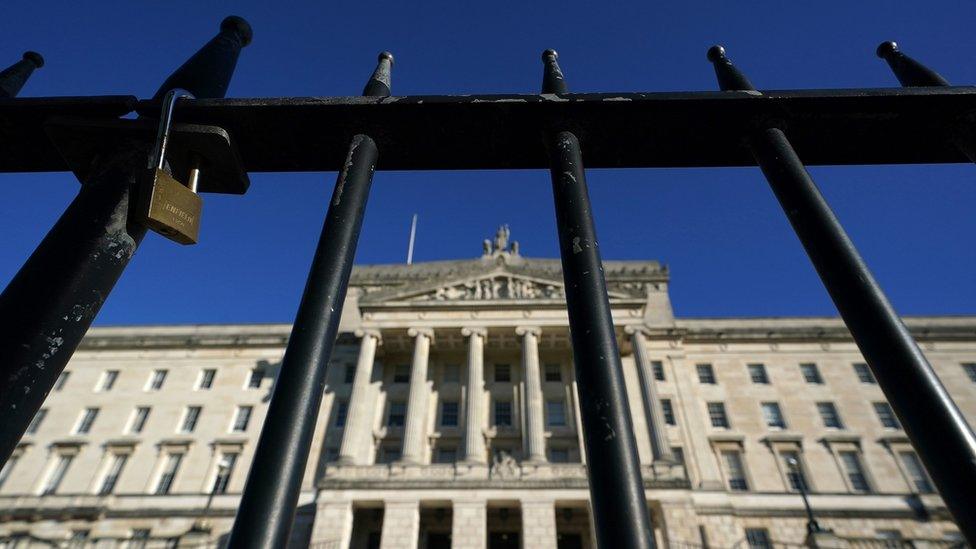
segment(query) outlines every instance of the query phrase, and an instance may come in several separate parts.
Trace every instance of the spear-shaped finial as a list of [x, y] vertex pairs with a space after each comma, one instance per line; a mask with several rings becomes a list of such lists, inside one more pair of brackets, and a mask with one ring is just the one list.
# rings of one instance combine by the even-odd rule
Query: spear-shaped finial
[[708, 60], [713, 64], [720, 87], [723, 91], [740, 91], [755, 90], [755, 88], [748, 79], [731, 61], [726, 55], [724, 47], [720, 45], [715, 45], [708, 49], [707, 56]]
[[549, 94], [565, 94], [569, 92], [568, 87], [557, 61], [558, 57], [558, 53], [552, 49], [546, 49], [542, 55], [542, 59], [544, 66], [544, 75], [542, 89], [542, 93]]
[[362, 94], [363, 96], [378, 97], [389, 97], [391, 94], [391, 72], [394, 59], [393, 54], [387, 51], [379, 53], [377, 66], [367, 83]]
[[886, 61], [901, 84], [906, 87], [941, 86], [950, 86], [949, 82], [936, 72], [900, 51], [896, 42], [892, 41], [881, 42], [876, 51], [877, 56]]
[[225, 95], [241, 49], [250, 43], [253, 35], [251, 27], [243, 18], [236, 16], [229, 16], [222, 21], [219, 33], [192, 56], [168, 78], [154, 95], [154, 99], [159, 99], [171, 89], [178, 88], [187, 90], [197, 98], [221, 98]]
[[44, 59], [39, 53], [32, 51], [28, 51], [23, 54], [22, 59], [0, 72], [0, 98], [12, 98], [16, 96], [29, 78], [35, 69], [42, 67], [44, 64]]

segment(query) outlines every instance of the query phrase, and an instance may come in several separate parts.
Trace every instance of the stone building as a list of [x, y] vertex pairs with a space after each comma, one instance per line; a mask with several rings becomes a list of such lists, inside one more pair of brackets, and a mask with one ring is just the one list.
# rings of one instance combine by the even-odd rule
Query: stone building
[[[355, 268], [293, 531], [293, 545], [320, 548], [593, 548], [580, 422], [559, 259], [523, 258], [503, 230], [478, 259]], [[851, 547], [911, 540], [918, 546], [948, 547], [960, 539], [956, 528], [843, 324], [836, 318], [674, 318], [669, 298], [667, 269], [654, 261], [606, 261], [605, 268], [652, 522], [660, 547], [762, 547], [799, 545], [805, 540], [807, 520], [798, 488], [805, 485], [818, 522]], [[101, 327], [91, 330], [0, 476], [0, 537], [8, 547], [204, 547], [227, 539], [291, 326], [285, 325]], [[976, 317], [925, 317], [905, 320], [965, 416], [976, 417]]]

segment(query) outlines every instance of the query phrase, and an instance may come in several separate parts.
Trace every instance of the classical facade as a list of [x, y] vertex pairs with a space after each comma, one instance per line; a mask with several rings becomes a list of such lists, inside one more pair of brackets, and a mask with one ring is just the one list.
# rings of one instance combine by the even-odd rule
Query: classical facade
[[[580, 417], [559, 260], [523, 258], [505, 230], [486, 243], [480, 259], [355, 268], [306, 473], [292, 544], [320, 548], [591, 548], [592, 538]], [[843, 324], [837, 318], [673, 318], [666, 268], [654, 261], [606, 261], [605, 270], [652, 522], [661, 547], [764, 547], [803, 544], [807, 519], [798, 489], [805, 486], [818, 523], [853, 548], [904, 538], [919, 546], [948, 547], [960, 539], [956, 528]], [[96, 327], [78, 351], [0, 476], [0, 536], [8, 546], [203, 547], [227, 539], [290, 329], [287, 325]], [[965, 416], [976, 417], [976, 316], [905, 319]]]

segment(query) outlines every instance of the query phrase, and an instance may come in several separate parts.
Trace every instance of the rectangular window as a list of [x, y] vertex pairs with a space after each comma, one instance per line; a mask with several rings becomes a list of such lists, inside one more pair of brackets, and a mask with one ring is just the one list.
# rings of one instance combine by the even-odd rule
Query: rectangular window
[[147, 549], [150, 538], [150, 529], [134, 529], [128, 542], [125, 549]]
[[963, 363], [962, 367], [964, 371], [968, 377], [972, 382], [976, 382], [976, 363]]
[[802, 374], [806, 382], [812, 384], [823, 384], [823, 380], [821, 376], [818, 368], [815, 363], [801, 363], [799, 366]]
[[708, 413], [712, 426], [716, 428], [729, 429], [730, 425], [724, 404], [720, 402], [709, 402], [707, 405]]
[[716, 384], [716, 380], [713, 368], [711, 364], [697, 364], [696, 366], [699, 382], [703, 384]]
[[454, 427], [458, 426], [459, 405], [457, 401], [443, 401], [441, 408], [441, 426], [448, 427]]
[[770, 384], [769, 379], [764, 364], [756, 363], [747, 365], [748, 371], [752, 382], [756, 384]]
[[339, 400], [336, 405], [336, 412], [335, 417], [334, 426], [340, 428], [345, 426], [347, 419], [349, 407], [348, 401], [343, 400]]
[[70, 375], [70, 371], [62, 371], [59, 375], [53, 387], [53, 391], [61, 391], [64, 387], [67, 382]]
[[165, 463], [154, 492], [157, 495], [164, 495], [169, 493], [174, 482], [184, 455], [183, 453], [171, 453], [167, 455]]
[[773, 546], [770, 540], [768, 530], [764, 528], [745, 528], [746, 537], [746, 541], [750, 549], [772, 549]]
[[723, 462], [727, 479], [728, 479], [729, 489], [733, 491], [746, 491], [749, 489], [740, 452], [732, 450], [727, 450], [721, 452]]
[[933, 486], [918, 457], [913, 451], [900, 451], [899, 456], [912, 483], [917, 492], [923, 494], [928, 494], [934, 492]]
[[113, 387], [119, 375], [119, 370], [108, 370], [103, 373], [99, 383], [96, 389], [98, 391], [110, 391]]
[[399, 460], [401, 455], [400, 446], [384, 446], [380, 448], [377, 462], [381, 464], [390, 464]]
[[67, 546], [70, 549], [83, 549], [87, 544], [90, 534], [90, 530], [72, 530]]
[[801, 487], [805, 491], [809, 491], [809, 486], [806, 480], [803, 465], [800, 459], [799, 452], [790, 450], [781, 452], [781, 457], [788, 482], [790, 490], [795, 491], [800, 491]]
[[569, 454], [569, 448], [550, 448], [548, 452], [548, 458], [549, 462], [554, 463], [570, 463]]
[[48, 412], [46, 408], [42, 408], [35, 414], [27, 428], [26, 434], [36, 434], [41, 425], [45, 418]]
[[20, 455], [15, 454], [10, 457], [0, 470], [0, 488], [2, 488], [6, 481], [10, 476], [13, 470], [20, 458]]
[[337, 462], [339, 455], [340, 449], [336, 447], [325, 447], [325, 461], [329, 463]]
[[394, 370], [393, 383], [409, 383], [410, 379], [410, 366], [406, 364], [399, 364], [394, 366]]
[[511, 382], [511, 368], [509, 364], [495, 364], [494, 369], [494, 382]]
[[183, 420], [180, 428], [180, 432], [185, 433], [192, 433], [195, 428], [202, 410], [201, 406], [190, 406], [185, 409]]
[[901, 426], [890, 405], [886, 402], [876, 402], [872, 404], [876, 414], [877, 415], [882, 426], [888, 429], [901, 429]]
[[147, 390], [153, 391], [157, 391], [162, 389], [164, 383], [167, 376], [167, 370], [154, 370], [151, 375], [147, 388]]
[[111, 462], [99, 489], [98, 495], [107, 495], [112, 493], [116, 485], [128, 458], [128, 454], [112, 454]]
[[460, 380], [460, 366], [457, 364], [445, 364], [443, 369], [442, 383], [458, 383]]
[[134, 412], [133, 418], [132, 418], [129, 429], [130, 433], [137, 434], [142, 432], [148, 419], [150, 411], [150, 407], [137, 407]]
[[208, 390], [212, 388], [214, 381], [216, 373], [216, 369], [203, 369], [201, 373], [198, 384], [197, 385], [197, 389], [202, 390]]
[[497, 427], [512, 427], [512, 405], [511, 401], [495, 401], [494, 406], [494, 425]]
[[557, 363], [550, 363], [545, 365], [545, 371], [544, 378], [546, 382], [562, 382], [561, 368], [561, 364]]
[[861, 383], [870, 384], [878, 384], [872, 373], [869, 367], [866, 363], [854, 363], [853, 366], [856, 376]]
[[651, 363], [653, 373], [655, 380], [660, 381], [666, 381], [664, 369], [662, 361], [658, 360], [652, 360]]
[[248, 426], [253, 410], [253, 406], [238, 406], [232, 429], [235, 432], [245, 432]]
[[214, 494], [225, 494], [227, 490], [238, 457], [238, 453], [224, 453], [217, 467], [217, 471], [212, 489]]
[[401, 401], [402, 402], [390, 402], [387, 423], [387, 427], [403, 427], [405, 423], [406, 403]]
[[546, 417], [548, 426], [553, 427], [560, 427], [566, 425], [565, 408], [564, 402], [561, 400], [546, 400]]
[[666, 424], [673, 426], [677, 425], [676, 418], [673, 407], [671, 399], [661, 399], [660, 401], [663, 418]]
[[853, 491], [863, 493], [871, 492], [861, 460], [857, 452], [853, 451], [842, 451], [838, 454]]
[[786, 423], [779, 404], [774, 402], [762, 402], [761, 406], [763, 417], [766, 424], [770, 429], [786, 429]]
[[73, 455], [59, 454], [56, 459], [57, 460], [53, 468], [49, 474], [42, 488], [41, 495], [45, 495], [54, 494], [63, 480], [74, 457]]
[[442, 447], [437, 450], [435, 461], [435, 463], [445, 464], [449, 464], [454, 463], [457, 459], [457, 449], [454, 447]]
[[259, 389], [264, 378], [264, 370], [261, 368], [255, 368], [250, 371], [250, 373], [247, 384], [247, 389]]
[[822, 419], [824, 426], [831, 429], [843, 429], [844, 427], [836, 407], [833, 402], [818, 402], [816, 405], [818, 412]]
[[99, 413], [99, 408], [86, 408], [81, 415], [75, 430], [75, 434], [86, 434], [90, 431], [93, 424]]
[[672, 456], [677, 463], [685, 467], [685, 457], [684, 452], [682, 447], [671, 447]]
[[351, 364], [345, 364], [343, 372], [343, 384], [349, 384], [353, 383], [355, 376], [356, 366]]

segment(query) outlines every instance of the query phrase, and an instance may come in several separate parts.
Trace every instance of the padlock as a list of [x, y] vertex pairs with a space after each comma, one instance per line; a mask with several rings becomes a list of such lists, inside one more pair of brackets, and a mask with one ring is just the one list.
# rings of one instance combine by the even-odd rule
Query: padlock
[[202, 211], [202, 200], [196, 191], [200, 173], [200, 162], [198, 156], [192, 160], [187, 184], [183, 184], [164, 170], [165, 157], [172, 121], [172, 112], [177, 100], [182, 97], [194, 98], [189, 92], [181, 89], [174, 89], [167, 92], [163, 100], [156, 139], [147, 170], [139, 184], [140, 209], [144, 223], [151, 229], [169, 239], [184, 245], [197, 243], [199, 235], [200, 219]]

